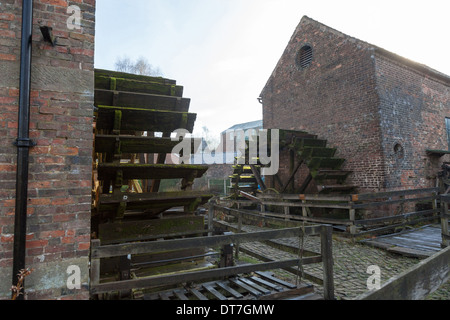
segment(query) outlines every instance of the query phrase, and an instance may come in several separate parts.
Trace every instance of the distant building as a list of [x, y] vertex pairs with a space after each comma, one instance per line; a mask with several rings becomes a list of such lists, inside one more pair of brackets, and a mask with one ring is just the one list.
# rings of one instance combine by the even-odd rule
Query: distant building
[[[337, 157], [347, 159], [343, 169], [353, 171], [348, 182], [358, 186], [360, 192], [410, 188], [435, 187], [436, 176], [443, 162], [450, 160], [448, 153], [450, 121], [450, 77], [426, 66], [409, 60], [381, 48], [351, 37], [324, 25], [307, 17], [303, 17], [262, 92], [260, 98], [263, 105], [263, 116], [264, 128], [302, 130], [327, 140], [329, 145], [337, 148]], [[420, 50], [426, 50], [426, 45], [421, 45]]]
[[237, 124], [222, 132], [221, 135], [221, 142], [223, 150], [227, 150], [228, 143], [232, 141], [234, 142], [233, 150], [237, 153], [238, 146], [238, 142], [244, 139], [248, 139], [248, 135], [254, 135], [258, 133], [258, 131], [263, 129], [263, 123], [262, 119], [257, 121], [247, 122], [245, 123]]

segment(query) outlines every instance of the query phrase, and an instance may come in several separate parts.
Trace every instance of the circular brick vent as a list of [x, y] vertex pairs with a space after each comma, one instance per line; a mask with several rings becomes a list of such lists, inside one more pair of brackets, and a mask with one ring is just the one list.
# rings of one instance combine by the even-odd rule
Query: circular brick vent
[[311, 46], [307, 45], [304, 45], [300, 50], [297, 56], [297, 64], [299, 68], [304, 69], [308, 68], [311, 65], [313, 57], [313, 50]]

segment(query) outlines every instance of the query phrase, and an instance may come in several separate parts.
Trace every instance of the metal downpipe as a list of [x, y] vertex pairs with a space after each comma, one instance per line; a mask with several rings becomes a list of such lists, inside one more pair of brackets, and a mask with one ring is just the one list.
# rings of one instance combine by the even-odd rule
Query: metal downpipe
[[[15, 143], [18, 149], [17, 156], [16, 198], [14, 236], [13, 271], [13, 286], [18, 284], [19, 277], [18, 275], [21, 270], [25, 269], [26, 252], [27, 210], [28, 186], [29, 149], [35, 145], [29, 137], [30, 107], [31, 68], [32, 46], [33, 16], [33, 0], [22, 0], [22, 17], [20, 71], [19, 113], [18, 118], [18, 138]], [[24, 300], [24, 289], [17, 299]]]

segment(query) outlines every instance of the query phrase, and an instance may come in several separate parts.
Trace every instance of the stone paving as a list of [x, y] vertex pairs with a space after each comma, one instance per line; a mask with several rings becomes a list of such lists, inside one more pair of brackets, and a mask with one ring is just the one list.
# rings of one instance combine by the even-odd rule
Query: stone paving
[[[368, 279], [372, 274], [367, 272], [369, 267], [374, 265], [379, 267], [381, 272], [381, 284], [385, 283], [391, 278], [412, 267], [421, 261], [416, 258], [412, 258], [390, 253], [384, 250], [353, 242], [344, 238], [333, 236], [334, 280], [336, 299], [347, 300], [354, 299], [368, 290], [367, 285]], [[258, 253], [274, 260], [285, 259], [292, 259], [298, 256], [292, 253], [288, 253], [258, 242], [252, 243], [242, 244], [241, 247]], [[303, 239], [303, 245], [305, 250], [320, 253], [320, 238], [316, 236], [308, 236]], [[434, 300], [450, 300], [450, 280], [444, 286], [425, 299]], [[322, 263], [303, 266], [304, 272], [320, 279], [323, 279], [322, 268]], [[295, 248], [299, 248], [300, 239], [294, 238], [287, 239], [279, 239], [275, 241]], [[297, 277], [290, 272], [280, 271], [278, 276], [290, 281], [295, 282]], [[243, 231], [248, 232], [261, 230], [261, 228], [250, 226], [243, 226]], [[320, 285], [309, 281], [301, 280], [315, 286], [317, 292], [322, 293], [323, 291]], [[229, 227], [235, 227], [231, 223]]]

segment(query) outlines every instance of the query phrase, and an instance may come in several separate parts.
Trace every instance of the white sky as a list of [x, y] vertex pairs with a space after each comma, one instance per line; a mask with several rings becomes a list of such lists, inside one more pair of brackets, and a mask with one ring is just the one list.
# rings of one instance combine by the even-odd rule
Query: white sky
[[262, 108], [257, 99], [302, 17], [306, 15], [311, 18], [351, 36], [370, 43], [450, 75], [450, 0], [444, 0], [380, 0], [374, 1], [350, 0], [125, 0], [97, 0], [96, 44], [95, 67], [113, 70], [116, 59], [126, 55], [131, 58], [146, 57], [152, 65], [159, 67], [165, 77], [177, 80], [178, 84], [184, 86], [184, 96], [192, 99], [190, 111], [198, 114], [194, 132], [200, 133], [203, 126], [207, 126], [213, 135], [218, 137], [219, 133], [235, 124], [262, 119]]

